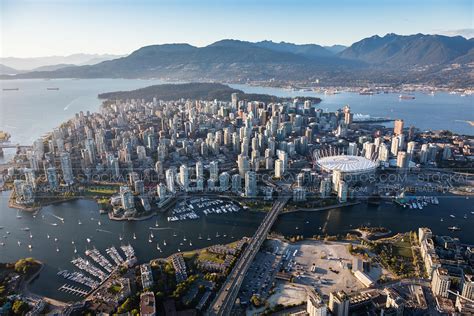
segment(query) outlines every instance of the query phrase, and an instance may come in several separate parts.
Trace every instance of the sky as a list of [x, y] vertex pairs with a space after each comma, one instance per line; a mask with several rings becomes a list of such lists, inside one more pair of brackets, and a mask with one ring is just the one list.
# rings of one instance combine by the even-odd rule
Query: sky
[[363, 38], [377, 34], [382, 36], [388, 33], [407, 34], [423, 33], [428, 34], [462, 35], [469, 38], [474, 36], [474, 0], [343, 0], [324, 1], [312, 0], [115, 0], [0, 0], [0, 57], [31, 57], [72, 54], [76, 53], [127, 54], [146, 45], [169, 43], [189, 43], [196, 46], [204, 46], [221, 39], [229, 38], [252, 41], [268, 40], [298, 43], [316, 43], [322, 45], [344, 44], [349, 45]]

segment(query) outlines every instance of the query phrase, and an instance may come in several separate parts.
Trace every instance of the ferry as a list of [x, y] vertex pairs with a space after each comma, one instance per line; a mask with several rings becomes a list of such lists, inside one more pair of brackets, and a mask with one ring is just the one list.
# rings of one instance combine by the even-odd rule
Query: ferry
[[447, 230], [454, 231], [459, 231], [462, 229], [457, 226], [451, 226], [447, 228], [449, 229]]
[[48, 88], [47, 89], [47, 90], [51, 90], [56, 91], [60, 89], [57, 87], [50, 87]]

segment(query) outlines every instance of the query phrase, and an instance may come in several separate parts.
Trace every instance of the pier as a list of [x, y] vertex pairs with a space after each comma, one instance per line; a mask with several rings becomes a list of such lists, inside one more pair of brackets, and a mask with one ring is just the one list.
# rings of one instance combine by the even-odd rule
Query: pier
[[78, 287], [71, 286], [67, 284], [63, 284], [59, 289], [59, 290], [67, 293], [72, 294], [83, 297], [87, 295], [89, 293], [84, 290]]

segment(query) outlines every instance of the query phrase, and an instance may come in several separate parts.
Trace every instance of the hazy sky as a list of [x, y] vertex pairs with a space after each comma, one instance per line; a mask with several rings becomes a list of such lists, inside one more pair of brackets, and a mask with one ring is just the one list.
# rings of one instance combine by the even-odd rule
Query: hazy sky
[[376, 34], [383, 35], [387, 33], [409, 34], [422, 33], [460, 34], [470, 38], [474, 35], [473, 0], [374, 0], [370, 1], [342, 0], [325, 1], [281, 0], [137, 0], [122, 1], [104, 0], [92, 1], [82, 0], [0, 0], [0, 56], [5, 57], [9, 56], [24, 57], [73, 54], [81, 52], [88, 53], [102, 53], [127, 54], [140, 47], [153, 44], [185, 42], [198, 46], [204, 46], [220, 39], [227, 38], [255, 41], [261, 40], [286, 41], [298, 43], [316, 43], [324, 45], [341, 44], [348, 45], [363, 38]]

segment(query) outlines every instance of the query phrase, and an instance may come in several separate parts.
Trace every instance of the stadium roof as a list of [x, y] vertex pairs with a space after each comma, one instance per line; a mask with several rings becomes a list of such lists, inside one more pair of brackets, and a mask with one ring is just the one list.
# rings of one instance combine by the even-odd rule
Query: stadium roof
[[326, 171], [331, 171], [338, 170], [344, 173], [350, 173], [367, 172], [376, 169], [378, 165], [377, 163], [373, 161], [360, 156], [346, 155], [339, 155], [335, 156], [330, 156], [321, 158], [316, 161], [319, 167]]

